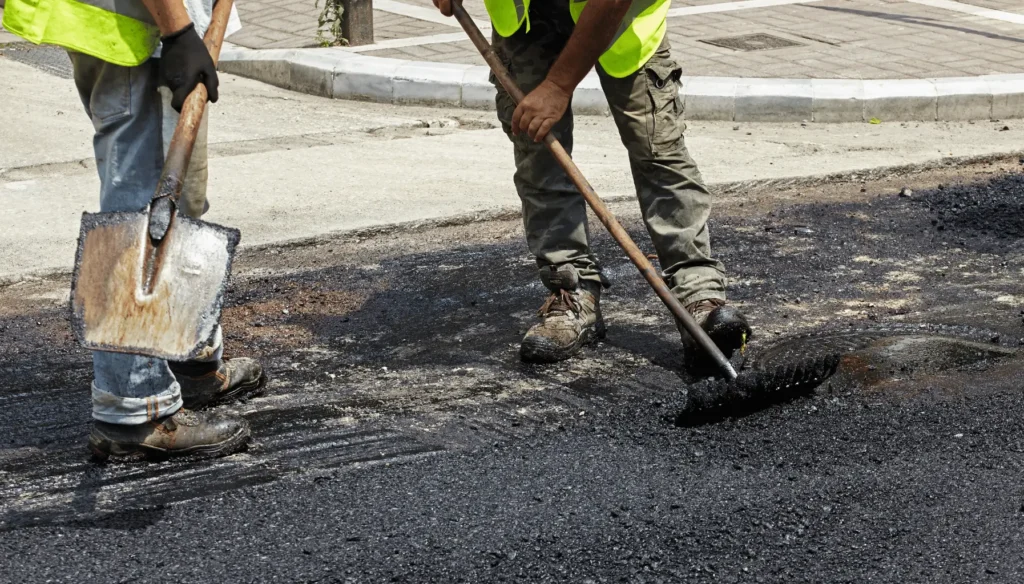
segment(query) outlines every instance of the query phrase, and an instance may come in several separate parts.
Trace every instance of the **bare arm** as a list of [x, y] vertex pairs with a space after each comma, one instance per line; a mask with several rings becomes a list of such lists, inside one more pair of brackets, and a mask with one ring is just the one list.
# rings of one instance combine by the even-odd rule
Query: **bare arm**
[[[541, 84], [527, 95], [515, 110], [512, 120], [512, 130], [514, 134], [526, 133], [537, 142], [542, 141], [552, 128], [564, 115], [575, 89], [595, 65], [610, 45], [630, 8], [633, 0], [589, 0], [581, 15], [567, 44]], [[435, 6], [446, 16], [452, 16], [452, 0], [433, 0]]]
[[631, 0], [589, 0], [581, 15], [567, 44], [547, 75], [547, 79], [571, 94], [598, 61], [599, 57], [608, 49], [631, 5]]
[[555, 125], [565, 114], [575, 89], [598, 61], [599, 57], [607, 50], [631, 5], [631, 0], [589, 0], [581, 15], [567, 44], [541, 84], [527, 95], [517, 107], [512, 117], [512, 130], [514, 134], [525, 133], [536, 142], [541, 142]]
[[141, 0], [154, 19], [163, 37], [179, 31], [190, 24], [191, 20], [185, 8], [184, 3], [180, 0]]
[[[581, 15], [565, 48], [546, 77], [568, 93], [572, 93], [577, 86], [597, 62], [601, 54], [608, 48], [631, 5], [632, 0], [590, 0]], [[433, 0], [444, 16], [452, 16], [452, 0]]]

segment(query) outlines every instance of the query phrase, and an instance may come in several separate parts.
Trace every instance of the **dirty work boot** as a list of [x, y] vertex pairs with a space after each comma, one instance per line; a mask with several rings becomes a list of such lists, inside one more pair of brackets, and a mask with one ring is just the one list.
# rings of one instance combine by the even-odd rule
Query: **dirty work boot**
[[96, 459], [103, 461], [126, 462], [146, 460], [156, 461], [174, 457], [210, 458], [232, 454], [245, 448], [250, 438], [250, 429], [245, 419], [234, 415], [194, 412], [181, 408], [175, 414], [142, 424], [134, 425], [122, 425], [95, 421], [89, 440], [89, 447]]
[[181, 388], [182, 400], [186, 409], [197, 410], [232, 401], [256, 396], [262, 393], [268, 379], [259, 362], [249, 358], [235, 358], [235, 359], [206, 362], [169, 362], [170, 367]]
[[606, 331], [599, 307], [601, 283], [579, 280], [573, 267], [566, 265], [556, 269], [542, 271], [542, 279], [552, 292], [537, 314], [543, 320], [529, 329], [521, 344], [520, 356], [524, 362], [547, 363], [565, 360], [576, 354], [582, 346], [604, 336]]
[[[705, 331], [727, 358], [731, 358], [734, 350], [743, 348], [752, 336], [752, 330], [743, 314], [735, 307], [727, 305], [724, 300], [716, 299], [709, 299], [692, 303], [686, 307], [697, 323]], [[680, 322], [677, 323], [683, 343], [694, 352], [694, 356], [703, 354], [702, 350], [697, 346]]]

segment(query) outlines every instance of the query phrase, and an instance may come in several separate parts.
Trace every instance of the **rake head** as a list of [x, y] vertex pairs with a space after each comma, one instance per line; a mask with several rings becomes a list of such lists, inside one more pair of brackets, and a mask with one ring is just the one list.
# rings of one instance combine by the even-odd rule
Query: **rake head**
[[819, 355], [767, 369], [748, 369], [741, 372], [736, 380], [706, 379], [688, 387], [686, 403], [675, 419], [676, 425], [687, 427], [697, 426], [715, 422], [726, 418], [743, 416], [776, 404], [787, 402], [812, 393], [814, 389], [836, 372], [842, 356], [836, 352], [823, 355]]

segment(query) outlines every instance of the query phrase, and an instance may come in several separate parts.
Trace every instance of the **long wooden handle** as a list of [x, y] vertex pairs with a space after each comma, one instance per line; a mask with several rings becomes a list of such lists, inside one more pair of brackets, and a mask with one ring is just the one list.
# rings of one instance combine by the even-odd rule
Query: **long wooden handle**
[[[162, 174], [154, 198], [169, 197], [176, 201], [180, 195], [195, 143], [204, 113], [208, 97], [207, 87], [200, 82], [186, 98], [166, 156]], [[204, 37], [204, 42], [212, 57], [215, 65], [218, 61], [228, 21], [230, 17], [233, 0], [217, 0], [213, 12], [210, 24]]]
[[[630, 237], [601, 199], [557, 139], [549, 132], [544, 141], [551, 153], [573, 182], [595, 214], [670, 311], [693, 338], [715, 362], [728, 379], [735, 379], [737, 374], [731, 363], [673, 294], [662, 277]], [[502, 85], [518, 105], [525, 97], [490, 44], [462, 5], [461, 0], [452, 0], [454, 15]]]

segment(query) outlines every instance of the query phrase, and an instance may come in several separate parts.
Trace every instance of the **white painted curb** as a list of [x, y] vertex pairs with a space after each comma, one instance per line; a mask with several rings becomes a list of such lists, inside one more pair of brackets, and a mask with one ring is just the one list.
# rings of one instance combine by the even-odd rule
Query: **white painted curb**
[[[680, 91], [687, 120], [859, 122], [877, 118], [884, 121], [949, 121], [1024, 118], [1024, 74], [952, 78], [881, 80], [809, 79], [772, 79], [721, 77], [683, 77]], [[400, 104], [412, 103], [493, 109], [495, 92], [486, 66], [409, 61], [368, 56], [339, 49], [252, 50], [226, 44], [220, 57], [220, 70], [300, 92], [341, 99], [361, 99]], [[580, 113], [607, 113], [608, 107], [596, 75], [592, 72], [575, 91], [572, 107]]]

